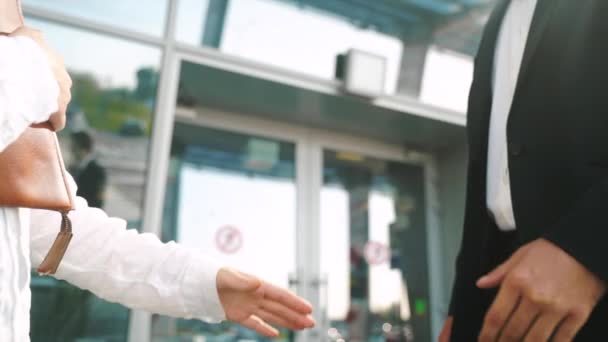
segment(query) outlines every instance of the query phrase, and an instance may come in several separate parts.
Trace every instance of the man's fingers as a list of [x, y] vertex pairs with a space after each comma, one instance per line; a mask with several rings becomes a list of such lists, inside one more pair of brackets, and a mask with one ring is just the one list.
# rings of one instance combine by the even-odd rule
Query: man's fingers
[[519, 294], [514, 287], [507, 283], [505, 283], [501, 287], [497, 296], [485, 317], [482, 330], [479, 336], [479, 341], [484, 342], [495, 342], [508, 319], [518, 303], [519, 299]]
[[518, 250], [517, 252], [513, 254], [510, 258], [489, 273], [483, 276], [478, 280], [476, 285], [480, 288], [493, 288], [499, 286], [513, 266], [518, 262], [521, 257], [523, 251]]
[[266, 322], [273, 325], [283, 327], [292, 330], [300, 330], [304, 328], [304, 327], [300, 325], [295, 322], [290, 321], [284, 318], [262, 309], [258, 311], [256, 316], [260, 317], [262, 319]]
[[274, 328], [265, 322], [260, 318], [256, 316], [252, 316], [247, 319], [240, 324], [264, 336], [272, 338], [277, 337], [279, 334], [278, 330]]
[[273, 301], [281, 304], [290, 309], [302, 314], [308, 314], [312, 313], [312, 308], [311, 304], [285, 289], [283, 289], [269, 283], [265, 291], [265, 297]]
[[557, 342], [568, 342], [573, 340], [579, 331], [588, 319], [590, 314], [592, 310], [583, 308], [577, 308], [567, 316], [563, 322], [558, 326], [553, 338], [552, 341]]
[[314, 326], [315, 322], [309, 315], [297, 312], [287, 307], [280, 303], [272, 301], [267, 300], [261, 305], [261, 309], [262, 309], [279, 317], [282, 317], [287, 320], [295, 324], [304, 328], [308, 328]]
[[539, 308], [526, 299], [522, 299], [517, 307], [502, 330], [500, 334], [499, 342], [518, 341], [522, 340], [540, 312]]
[[528, 342], [549, 341], [555, 330], [557, 325], [559, 324], [563, 317], [563, 315], [556, 313], [552, 313], [542, 313], [534, 323], [528, 332], [523, 342]]

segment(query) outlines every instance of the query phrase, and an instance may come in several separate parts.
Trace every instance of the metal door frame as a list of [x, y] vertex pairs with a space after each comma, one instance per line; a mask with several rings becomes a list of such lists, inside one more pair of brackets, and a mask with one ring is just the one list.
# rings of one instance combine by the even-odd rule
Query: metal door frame
[[[442, 323], [443, 292], [441, 286], [443, 279], [441, 247], [436, 179], [436, 167], [432, 155], [409, 150], [397, 145], [384, 143], [374, 140], [327, 130], [310, 128], [215, 109], [205, 108], [194, 109], [177, 108], [174, 121], [244, 134], [249, 134], [296, 143], [297, 232], [296, 260], [297, 268], [297, 293], [311, 300], [314, 307], [321, 307], [318, 285], [322, 279], [320, 241], [320, 197], [322, 185], [323, 153], [325, 149], [351, 152], [385, 160], [418, 165], [423, 166], [425, 177], [425, 187], [427, 234], [427, 255], [429, 266], [429, 286], [432, 330], [435, 335]], [[318, 334], [322, 333], [329, 327], [322, 325], [325, 321], [323, 312], [317, 311], [315, 317], [321, 324], [316, 331], [309, 331], [298, 335], [297, 341], [320, 341]]]
[[[318, 283], [321, 276], [320, 267], [320, 194], [322, 185], [323, 153], [324, 148], [352, 152], [396, 162], [413, 163], [424, 166], [427, 228], [427, 256], [429, 264], [429, 284], [431, 319], [431, 328], [435, 340], [441, 327], [443, 319], [444, 294], [441, 285], [444, 281], [442, 246], [440, 229], [437, 178], [437, 168], [432, 154], [418, 152], [396, 145], [328, 130], [309, 128], [238, 114], [208, 109], [197, 112], [176, 107], [179, 78], [182, 62], [188, 62], [277, 82], [291, 86], [338, 95], [333, 84], [325, 84], [294, 74], [280, 72], [253, 62], [244, 62], [238, 58], [232, 58], [213, 50], [180, 46], [168, 48], [165, 52], [150, 151], [150, 168], [146, 190], [143, 226], [145, 231], [160, 235], [165, 191], [173, 127], [176, 120], [235, 132], [259, 135], [296, 143], [297, 232], [296, 258], [298, 283], [297, 290], [298, 294], [310, 299], [314, 307], [319, 307], [319, 297], [309, 285]], [[149, 341], [151, 336], [151, 314], [135, 309], [130, 316], [129, 341]], [[297, 341], [309, 341], [318, 340], [316, 335], [326, 327], [319, 327], [317, 332], [309, 331], [297, 334]], [[317, 319], [322, 318], [317, 311]]]

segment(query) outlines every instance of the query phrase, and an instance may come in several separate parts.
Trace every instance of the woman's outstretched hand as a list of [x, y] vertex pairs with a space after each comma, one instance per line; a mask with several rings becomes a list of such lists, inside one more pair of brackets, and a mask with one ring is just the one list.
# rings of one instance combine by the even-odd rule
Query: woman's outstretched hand
[[275, 326], [296, 330], [300, 330], [313, 327], [315, 323], [311, 316], [312, 308], [308, 302], [287, 290], [270, 284], [254, 276], [228, 268], [222, 268], [217, 274], [217, 286], [220, 300], [228, 320], [242, 325], [264, 336], [271, 337], [277, 337], [279, 333]]

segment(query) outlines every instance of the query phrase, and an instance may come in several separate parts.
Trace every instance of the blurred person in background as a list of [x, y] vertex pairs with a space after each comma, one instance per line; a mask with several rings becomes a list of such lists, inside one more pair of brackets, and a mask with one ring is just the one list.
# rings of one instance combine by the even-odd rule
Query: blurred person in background
[[463, 240], [456, 267], [456, 277], [450, 310], [440, 341], [453, 341], [608, 341], [608, 302], [605, 297], [608, 274], [608, 229], [606, 215], [608, 208], [608, 98], [605, 93], [608, 82], [608, 0], [573, 1], [563, 0], [499, 0], [487, 24], [476, 59], [468, 110], [469, 167]]
[[[54, 276], [87, 290], [106, 300], [170, 316], [216, 322], [227, 319], [270, 337], [278, 336], [278, 332], [271, 324], [293, 329], [312, 327], [315, 323], [309, 315], [312, 309], [308, 303], [286, 290], [279, 288], [253, 276], [217, 265], [200, 253], [172, 242], [164, 244], [153, 234], [140, 234], [134, 230], [126, 230], [126, 221], [109, 217], [99, 209], [91, 208], [83, 198], [77, 197], [75, 210], [70, 213], [74, 236], [61, 265]], [[18, 138], [28, 126], [49, 121], [55, 130], [60, 130], [65, 124], [65, 112], [71, 96], [71, 81], [61, 58], [46, 45], [40, 32], [21, 27], [22, 18], [17, 0], [0, 0], [0, 32], [13, 32], [0, 35], [0, 153]], [[0, 340], [5, 341], [29, 342], [30, 288], [30, 268], [38, 266], [54, 241], [61, 218], [58, 213], [42, 210], [0, 208]], [[72, 180], [72, 191], [77, 190]]]
[[103, 208], [106, 193], [107, 177], [105, 168], [100, 165], [94, 152], [94, 142], [92, 136], [88, 133], [83, 131], [72, 133], [71, 138], [71, 147], [74, 163], [69, 170], [77, 185], [77, 195], [85, 199], [90, 207]]

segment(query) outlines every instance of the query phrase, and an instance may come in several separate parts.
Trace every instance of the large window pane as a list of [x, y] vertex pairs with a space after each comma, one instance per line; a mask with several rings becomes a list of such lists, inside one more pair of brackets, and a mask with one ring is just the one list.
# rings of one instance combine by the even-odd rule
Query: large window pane
[[420, 166], [369, 158], [358, 154], [325, 150], [324, 155], [324, 182], [321, 194], [321, 269], [327, 280], [326, 296], [320, 309], [324, 311], [330, 323], [327, 338], [332, 341], [430, 341], [430, 323], [429, 292], [424, 194], [424, 171]]
[[473, 57], [476, 52], [484, 25], [496, 0], [491, 0], [465, 5], [459, 0], [448, 0], [437, 2], [431, 6], [422, 1], [414, 2], [386, 0], [370, 1], [329, 1], [307, 0], [293, 1], [271, 0], [181, 0], [177, 19], [177, 38], [180, 42], [216, 48], [227, 54], [326, 79], [335, 79], [335, 56], [353, 48], [369, 52], [387, 58], [387, 66], [384, 89], [386, 94], [415, 99], [439, 107], [459, 112], [466, 112], [468, 92], [472, 76]]
[[[74, 83], [72, 91], [73, 99], [68, 111], [68, 127], [59, 135], [65, 160], [79, 187], [78, 194], [86, 199], [93, 206], [103, 207], [110, 215], [127, 219], [130, 227], [136, 228], [140, 226], [142, 204], [146, 175], [149, 142], [160, 59], [160, 50], [146, 46], [36, 20], [28, 20], [28, 24], [43, 31], [50, 45], [63, 55]], [[34, 342], [72, 341], [79, 340], [126, 341], [128, 324], [128, 310], [120, 305], [108, 303], [87, 292], [51, 278], [34, 276], [32, 280], [32, 308], [31, 337]]]
[[144, 1], [134, 0], [107, 1], [103, 0], [23, 0], [24, 4], [46, 9], [92, 21], [96, 21], [105, 24], [116, 26], [127, 29], [158, 36], [162, 35], [164, 29], [167, 5], [167, 0], [148, 0]]
[[[213, 260], [260, 276], [270, 282], [282, 287], [288, 287], [290, 274], [295, 273], [296, 216], [295, 144], [268, 138], [212, 129], [177, 123], [175, 127], [170, 172], [165, 203], [163, 234], [164, 240], [175, 240], [202, 252]], [[270, 341], [240, 326], [228, 323], [212, 325], [193, 320], [179, 320], [155, 315], [153, 327], [153, 342], [187, 341]], [[290, 341], [291, 332], [283, 331], [278, 341]]]
[[199, 45], [203, 44], [203, 35], [205, 30], [206, 18], [207, 17], [209, 0], [180, 0], [178, 4], [178, 19], [176, 29], [176, 39], [181, 42], [195, 45]]
[[[203, 43], [204, 30], [213, 30], [220, 34], [219, 44], [215, 47], [226, 53], [326, 79], [333, 79], [335, 74], [335, 58], [353, 47], [387, 58], [387, 75], [385, 90], [389, 93], [395, 93], [402, 50], [401, 40], [369, 29], [361, 29], [342, 19], [307, 7], [300, 7], [290, 3], [273, 0], [229, 0], [224, 16], [217, 12], [217, 6], [211, 6], [212, 0], [185, 0], [180, 6], [177, 31], [179, 40], [191, 44], [199, 45]], [[200, 15], [206, 8], [208, 17]]]

